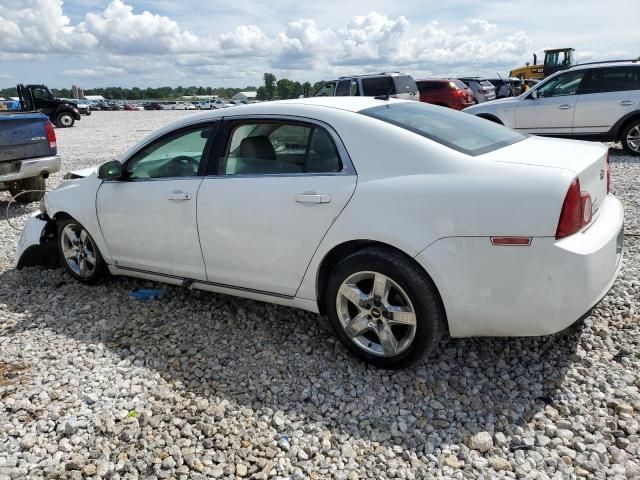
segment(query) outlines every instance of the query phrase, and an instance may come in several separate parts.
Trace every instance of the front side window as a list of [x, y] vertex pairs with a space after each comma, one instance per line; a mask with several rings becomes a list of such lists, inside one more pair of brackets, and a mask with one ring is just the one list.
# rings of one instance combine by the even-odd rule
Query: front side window
[[395, 95], [396, 91], [393, 79], [389, 76], [377, 77], [365, 78], [361, 80], [362, 88], [364, 96], [370, 96]]
[[201, 164], [206, 144], [212, 130], [211, 126], [207, 125], [181, 131], [167, 136], [150, 144], [132, 156], [127, 162], [125, 170], [126, 179], [146, 179], [197, 176]]
[[53, 99], [53, 96], [51, 92], [47, 89], [39, 88], [37, 88], [32, 90], [32, 94], [34, 98], [34, 99], [43, 100], [49, 100]]
[[552, 78], [541, 85], [537, 90], [539, 97], [551, 97], [575, 95], [579, 87], [585, 72], [584, 70], [570, 72], [564, 73]]
[[334, 94], [335, 86], [336, 86], [335, 82], [328, 82], [326, 83], [325, 83], [315, 92], [313, 96], [333, 96]]
[[611, 67], [609, 68], [600, 68], [590, 70], [585, 76], [580, 87], [579, 94], [603, 93], [610, 92], [621, 91], [640, 90], [640, 67]]
[[472, 115], [431, 106], [420, 102], [402, 102], [365, 109], [361, 113], [415, 133], [460, 152], [473, 156], [489, 152], [513, 144], [526, 138], [526, 136], [503, 126]]
[[250, 123], [238, 124], [232, 129], [224, 157], [221, 160], [221, 173], [225, 175], [260, 175], [340, 172], [342, 167], [333, 139], [323, 128], [304, 124], [294, 124], [278, 122]]

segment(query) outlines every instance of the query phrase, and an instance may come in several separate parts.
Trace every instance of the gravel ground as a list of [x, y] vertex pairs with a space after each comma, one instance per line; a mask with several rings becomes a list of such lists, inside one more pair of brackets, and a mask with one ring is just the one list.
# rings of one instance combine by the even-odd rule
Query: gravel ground
[[[624, 268], [613, 289], [578, 331], [571, 334], [521, 339], [471, 339], [442, 341], [438, 355], [410, 369], [396, 372], [373, 369], [350, 357], [316, 314], [219, 295], [170, 287], [164, 300], [145, 302], [128, 299], [128, 292], [148, 283], [119, 277], [93, 288], [71, 280], [62, 270], [14, 269], [17, 234], [3, 218], [0, 229], [0, 480], [23, 478], [158, 478], [331, 478], [366, 479], [389, 478], [640, 478], [640, 377], [639, 362], [640, 330], [640, 242], [634, 235], [626, 236]], [[108, 161], [141, 136], [186, 112], [96, 112], [71, 129], [56, 130], [64, 171]], [[612, 155], [615, 193], [626, 203], [626, 232], [640, 234], [640, 161], [615, 150]], [[19, 226], [36, 207], [10, 207], [10, 218]], [[4, 211], [9, 197], [0, 193], [0, 208]], [[49, 182], [53, 188], [61, 179], [58, 173]]]

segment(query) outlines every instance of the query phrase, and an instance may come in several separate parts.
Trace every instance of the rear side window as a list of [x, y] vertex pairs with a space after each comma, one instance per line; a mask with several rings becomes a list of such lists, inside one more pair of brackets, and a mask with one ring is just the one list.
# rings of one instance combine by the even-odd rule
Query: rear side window
[[406, 75], [404, 76], [397, 76], [393, 77], [395, 83], [396, 89], [396, 94], [417, 92], [418, 91], [415, 80], [410, 76]]
[[578, 93], [583, 94], [600, 93], [620, 91], [640, 90], [640, 67], [625, 67], [603, 68], [590, 70], [584, 77]]
[[338, 83], [336, 90], [336, 96], [348, 96], [350, 95], [351, 85], [351, 80], [349, 79], [347, 80], [340, 80]]
[[390, 76], [379, 77], [365, 78], [361, 80], [362, 88], [364, 96], [371, 96], [392, 95], [396, 94], [394, 83]]
[[263, 175], [313, 173], [329, 173], [341, 171], [342, 165], [332, 138], [323, 128], [311, 125], [274, 122], [236, 124], [232, 131], [225, 155], [221, 160], [221, 174], [226, 175]]
[[460, 152], [473, 156], [484, 154], [523, 140], [527, 136], [492, 122], [467, 114], [446, 109], [442, 109], [418, 102], [401, 102], [365, 109], [360, 113], [380, 120], [410, 131]]

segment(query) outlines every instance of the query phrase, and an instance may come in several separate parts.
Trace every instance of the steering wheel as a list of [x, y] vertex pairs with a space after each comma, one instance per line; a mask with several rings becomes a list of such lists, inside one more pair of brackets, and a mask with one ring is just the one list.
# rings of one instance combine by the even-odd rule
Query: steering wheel
[[159, 176], [166, 177], [177, 177], [192, 176], [198, 173], [197, 172], [199, 167], [199, 161], [191, 157], [183, 155], [175, 157], [158, 169]]

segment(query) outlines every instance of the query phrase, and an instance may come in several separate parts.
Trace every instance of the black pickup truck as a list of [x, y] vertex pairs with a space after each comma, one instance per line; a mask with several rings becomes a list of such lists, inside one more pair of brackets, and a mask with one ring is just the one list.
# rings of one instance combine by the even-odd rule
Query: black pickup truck
[[37, 201], [41, 199], [46, 188], [46, 179], [50, 174], [60, 170], [61, 161], [57, 153], [56, 135], [53, 127], [47, 116], [36, 110], [30, 91], [21, 86], [17, 86], [20, 99], [20, 110], [0, 111], [0, 190], [9, 190], [12, 196], [16, 197], [16, 202], [25, 203]]
[[71, 101], [56, 98], [46, 85], [24, 85], [20, 84], [17, 88], [29, 91], [34, 102], [36, 109], [47, 115], [53, 124], [60, 128], [72, 127], [76, 121], [82, 119], [77, 104]]

